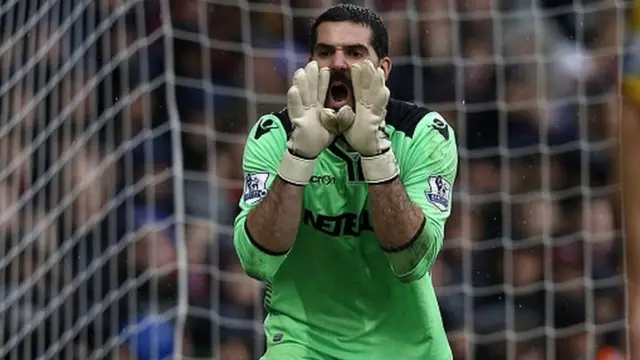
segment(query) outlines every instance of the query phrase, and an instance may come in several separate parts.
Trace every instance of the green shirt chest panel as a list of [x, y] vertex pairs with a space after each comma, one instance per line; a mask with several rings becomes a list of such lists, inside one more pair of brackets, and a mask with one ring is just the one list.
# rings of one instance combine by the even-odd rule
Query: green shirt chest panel
[[310, 227], [319, 232], [332, 237], [345, 236], [359, 237], [363, 232], [371, 230], [368, 208], [368, 185], [362, 181], [362, 177], [358, 175], [359, 171], [358, 155], [335, 151], [325, 151], [320, 155], [312, 178], [305, 190], [303, 205], [303, 224]]
[[[347, 151], [335, 144], [328, 149], [321, 153], [316, 164], [313, 177], [305, 190], [303, 205], [303, 225], [308, 226], [328, 236], [348, 236], [358, 237], [362, 235], [372, 234], [368, 191], [369, 186], [364, 182], [361, 165], [359, 161], [359, 154]], [[390, 138], [394, 152], [400, 164], [402, 155], [407, 145], [406, 137], [395, 131], [389, 125], [386, 130]]]

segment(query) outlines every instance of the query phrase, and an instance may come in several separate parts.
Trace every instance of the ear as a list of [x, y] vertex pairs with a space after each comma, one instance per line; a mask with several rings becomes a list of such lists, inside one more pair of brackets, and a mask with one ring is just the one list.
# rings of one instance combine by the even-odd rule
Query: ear
[[388, 57], [384, 57], [384, 58], [380, 60], [380, 66], [383, 70], [385, 74], [385, 80], [388, 80], [392, 67], [392, 62], [390, 58]]

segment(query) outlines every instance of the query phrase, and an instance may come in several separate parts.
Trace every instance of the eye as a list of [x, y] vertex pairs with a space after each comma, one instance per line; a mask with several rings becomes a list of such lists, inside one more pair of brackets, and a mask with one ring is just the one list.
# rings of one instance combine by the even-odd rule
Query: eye
[[354, 58], [361, 58], [364, 56], [363, 52], [356, 49], [349, 49], [347, 52], [347, 56]]
[[316, 52], [317, 55], [321, 57], [326, 57], [331, 56], [331, 51], [330, 51], [327, 49], [317, 49]]

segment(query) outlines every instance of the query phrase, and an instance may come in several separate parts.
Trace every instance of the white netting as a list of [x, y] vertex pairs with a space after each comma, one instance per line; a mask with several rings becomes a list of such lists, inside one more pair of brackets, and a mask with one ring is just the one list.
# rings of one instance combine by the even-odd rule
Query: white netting
[[[0, 326], [0, 359], [95, 359], [133, 351], [139, 360], [152, 359], [170, 352], [201, 358], [257, 359], [263, 348], [261, 286], [244, 276], [231, 247], [230, 225], [235, 214], [242, 176], [240, 164], [244, 135], [260, 114], [280, 109], [290, 76], [307, 59], [306, 42], [311, 19], [334, 0], [1, 0], [0, 5], [0, 232], [2, 236]], [[461, 158], [457, 201], [448, 228], [446, 246], [433, 271], [456, 359], [575, 359], [623, 346], [620, 241], [612, 196], [611, 139], [624, 9], [614, 2], [602, 0], [472, 0], [380, 0], [359, 2], [378, 9], [388, 22], [394, 66], [389, 84], [393, 97], [425, 104], [442, 112], [458, 132]]]

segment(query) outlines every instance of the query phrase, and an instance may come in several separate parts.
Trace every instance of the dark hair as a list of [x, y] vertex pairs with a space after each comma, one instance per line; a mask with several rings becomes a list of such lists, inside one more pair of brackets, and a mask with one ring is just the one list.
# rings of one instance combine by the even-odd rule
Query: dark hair
[[329, 8], [317, 17], [311, 28], [310, 34], [309, 49], [310, 53], [313, 53], [317, 40], [317, 29], [319, 25], [325, 22], [351, 22], [367, 26], [371, 29], [372, 34], [372, 38], [370, 39], [371, 45], [379, 58], [388, 57], [389, 47], [389, 42], [387, 29], [381, 17], [373, 11], [367, 8], [351, 4], [339, 4]]

